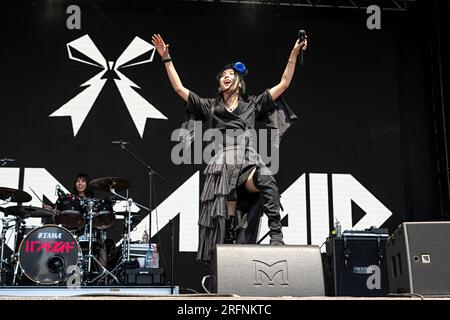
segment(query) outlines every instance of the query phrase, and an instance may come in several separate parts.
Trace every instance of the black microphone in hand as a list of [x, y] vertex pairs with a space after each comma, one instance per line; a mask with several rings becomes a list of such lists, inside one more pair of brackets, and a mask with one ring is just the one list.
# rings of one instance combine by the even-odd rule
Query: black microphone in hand
[[[298, 35], [298, 37], [299, 43], [303, 42], [306, 38], [306, 31], [304, 30], [299, 30]], [[302, 47], [300, 50], [300, 65], [303, 66], [304, 64], [304, 51]]]

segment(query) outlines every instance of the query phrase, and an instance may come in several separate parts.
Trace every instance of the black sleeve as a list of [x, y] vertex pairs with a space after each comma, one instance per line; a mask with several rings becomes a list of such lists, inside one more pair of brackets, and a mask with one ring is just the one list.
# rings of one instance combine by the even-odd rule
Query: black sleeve
[[254, 105], [255, 103], [256, 116], [257, 118], [262, 115], [274, 109], [276, 106], [269, 91], [269, 89], [267, 89], [261, 94], [257, 96], [253, 96], [252, 98]]
[[211, 109], [212, 101], [211, 99], [200, 98], [198, 95], [191, 91], [189, 91], [188, 102], [187, 100], [186, 107], [186, 111], [192, 113], [197, 117], [205, 121], [209, 119], [211, 113]]

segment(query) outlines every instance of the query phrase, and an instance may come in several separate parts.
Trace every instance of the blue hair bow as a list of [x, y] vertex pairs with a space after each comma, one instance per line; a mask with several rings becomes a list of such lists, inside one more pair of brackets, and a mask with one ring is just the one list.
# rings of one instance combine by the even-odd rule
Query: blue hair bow
[[247, 75], [248, 71], [244, 63], [240, 62], [236, 62], [234, 65], [234, 69], [240, 73], [240, 74], [244, 76]]

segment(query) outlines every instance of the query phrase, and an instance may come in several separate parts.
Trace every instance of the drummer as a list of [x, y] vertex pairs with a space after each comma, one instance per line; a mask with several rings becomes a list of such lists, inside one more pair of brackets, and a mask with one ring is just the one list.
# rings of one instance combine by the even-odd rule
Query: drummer
[[[75, 196], [80, 198], [84, 198], [88, 197], [91, 198], [95, 196], [93, 191], [88, 189], [89, 181], [89, 176], [85, 173], [79, 173], [76, 177], [73, 184], [72, 193]], [[49, 210], [52, 210], [56, 208], [46, 204], [43, 204], [43, 207]]]
[[90, 197], [88, 198], [94, 197], [94, 192], [88, 188], [89, 182], [89, 177], [87, 174], [83, 173], [79, 173], [76, 177], [74, 182], [73, 189], [73, 194], [81, 198]]
[[[84, 173], [79, 173], [75, 178], [73, 185], [72, 192], [73, 195], [79, 198], [94, 198], [95, 196], [94, 192], [89, 189], [89, 182], [90, 180], [88, 174]], [[100, 248], [98, 252], [98, 259], [101, 264], [106, 268], [107, 260], [107, 253], [105, 243], [102, 243]], [[55, 209], [48, 205], [44, 205], [44, 209], [45, 208], [50, 210]]]

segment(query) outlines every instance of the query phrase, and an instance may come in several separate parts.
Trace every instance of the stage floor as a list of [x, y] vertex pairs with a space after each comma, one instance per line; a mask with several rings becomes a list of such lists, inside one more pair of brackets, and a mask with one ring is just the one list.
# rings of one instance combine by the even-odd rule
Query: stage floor
[[114, 297], [150, 297], [154, 296], [165, 297], [179, 294], [179, 287], [177, 286], [172, 287], [168, 286], [153, 286], [149, 287], [141, 286], [125, 287], [127, 286], [113, 287], [115, 286], [107, 287], [106, 286], [100, 287], [81, 287], [77, 288], [57, 287], [42, 287], [32, 286], [10, 287], [5, 286], [0, 288], [0, 300], [6, 298], [10, 300], [12, 298], [35, 298], [37, 297], [45, 299], [47, 297], [52, 299], [55, 298], [77, 298], [90, 297], [88, 298], [99, 297], [107, 298]]
[[330, 297], [326, 296], [312, 297], [295, 297], [291, 296], [271, 297], [246, 296], [232, 295], [204, 294], [180, 294], [179, 286], [162, 286], [140, 287], [136, 286], [130, 287], [83, 287], [71, 289], [64, 287], [4, 287], [0, 288], [0, 301], [3, 300], [268, 300], [283, 300], [287, 301], [291, 300], [306, 301], [320, 300], [325, 301], [345, 301], [352, 300], [359, 301], [370, 300], [375, 301], [410, 300], [450, 300], [450, 296], [444, 296], [396, 295], [385, 297]]

